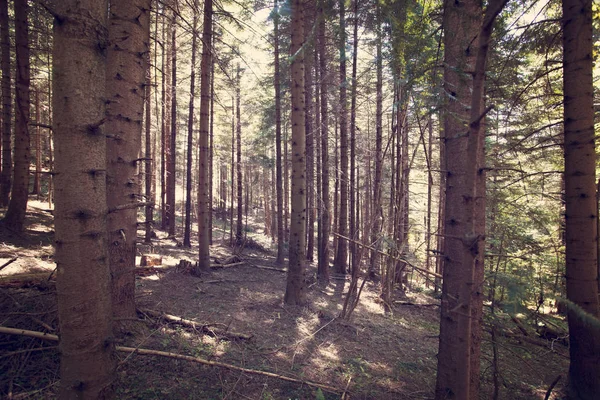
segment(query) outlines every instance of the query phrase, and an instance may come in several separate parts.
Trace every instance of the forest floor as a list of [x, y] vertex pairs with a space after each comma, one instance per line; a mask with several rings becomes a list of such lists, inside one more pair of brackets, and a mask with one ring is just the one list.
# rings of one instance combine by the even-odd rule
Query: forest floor
[[[313, 277], [308, 287], [308, 307], [289, 307], [282, 304], [286, 275], [275, 262], [269, 239], [262, 236], [259, 226], [250, 226], [251, 247], [233, 249], [224, 244], [229, 235], [216, 227], [210, 255], [219, 261], [237, 257], [235, 266], [215, 269], [197, 278], [177, 266], [181, 259], [196, 260], [196, 248], [186, 249], [160, 231], [151, 245], [138, 245], [138, 254], [162, 254], [162, 264], [136, 277], [137, 303], [140, 311], [139, 330], [121, 340], [121, 345], [176, 353], [321, 384], [335, 389], [319, 389], [307, 383], [294, 383], [270, 376], [164, 357], [119, 353], [117, 399], [432, 399], [434, 392], [439, 329], [439, 300], [430, 292], [415, 284], [390, 313], [384, 313], [377, 284], [367, 283], [351, 321], [342, 320], [339, 316], [349, 284], [347, 277], [335, 276], [327, 286], [319, 285]], [[26, 231], [20, 235], [0, 230], [0, 266], [16, 257], [15, 261], [0, 270], [0, 325], [56, 334], [58, 329], [53, 275], [52, 216], [46, 204], [32, 201], [29, 206]], [[482, 399], [492, 399], [495, 373], [500, 399], [544, 399], [547, 390], [558, 376], [562, 376], [549, 398], [560, 399], [568, 366], [568, 348], [558, 341], [536, 337], [532, 327], [524, 326], [527, 336], [506, 316], [497, 316], [495, 341], [491, 340], [492, 319], [487, 316], [482, 345], [481, 375]], [[56, 343], [18, 336], [0, 335], [0, 398], [39, 399], [54, 398], [58, 387], [58, 354]], [[157, 318], [152, 311], [165, 313], [197, 322], [198, 326], [191, 328]], [[492, 343], [496, 343], [498, 368], [494, 368]], [[317, 268], [311, 264], [307, 275], [314, 276]], [[561, 323], [558, 318], [546, 315], [546, 319]]]

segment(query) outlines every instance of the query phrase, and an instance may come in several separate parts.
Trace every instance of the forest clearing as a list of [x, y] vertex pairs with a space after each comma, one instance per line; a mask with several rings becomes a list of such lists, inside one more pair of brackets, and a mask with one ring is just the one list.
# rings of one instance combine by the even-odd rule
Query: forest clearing
[[[279, 271], [268, 239], [259, 233], [248, 235], [256, 241], [264, 241], [266, 249], [232, 249], [216, 241], [211, 250], [218, 260], [239, 260], [231, 267], [216, 268], [198, 277], [190, 275], [189, 270], [176, 268], [180, 260], [194, 261], [194, 251], [180, 247], [163, 232], [151, 244], [138, 246], [138, 273], [136, 279], [136, 301], [140, 320], [136, 322], [135, 334], [120, 340], [118, 345], [169, 352], [293, 378], [301, 382], [321, 383], [327, 389], [317, 387], [220, 367], [200, 365], [188, 360], [179, 360], [158, 356], [120, 353], [116, 397], [120, 399], [358, 399], [429, 399], [434, 391], [439, 320], [439, 300], [415, 281], [415, 286], [394, 305], [392, 313], [384, 314], [376, 283], [365, 286], [359, 305], [349, 322], [339, 317], [350, 280], [340, 276], [325, 287], [317, 283], [315, 266], [309, 266], [309, 275], [315, 277], [308, 294], [307, 307], [288, 307], [281, 303], [285, 286], [285, 273]], [[45, 203], [30, 202], [29, 224], [22, 235], [1, 236], [0, 264], [7, 263], [18, 250], [19, 258], [0, 272], [1, 310], [2, 325], [55, 334], [58, 328], [57, 323], [52, 245], [52, 217]], [[500, 314], [497, 334], [500, 389], [502, 399], [543, 399], [556, 377], [563, 376], [547, 399], [560, 399], [568, 365], [568, 349], [559, 338], [541, 338], [533, 326], [527, 325], [524, 332], [510, 320], [509, 314]], [[58, 357], [56, 343], [28, 337], [9, 336], [0, 334], [2, 341], [0, 356], [0, 391], [5, 398], [38, 399], [55, 397], [58, 383]], [[488, 398], [494, 390], [490, 325], [486, 325], [481, 398]], [[139, 266], [140, 256], [149, 252], [162, 256], [163, 262], [151, 271]], [[148, 310], [179, 317], [197, 323], [194, 328], [148, 314]], [[564, 327], [564, 320], [554, 315], [540, 314], [539, 319]], [[530, 321], [531, 315], [519, 317]]]
[[60, 400], [165, 399], [269, 399], [598, 400], [600, 395], [600, 191], [597, 137], [600, 126], [600, 3], [589, 0], [0, 0], [0, 398], [56, 398]]

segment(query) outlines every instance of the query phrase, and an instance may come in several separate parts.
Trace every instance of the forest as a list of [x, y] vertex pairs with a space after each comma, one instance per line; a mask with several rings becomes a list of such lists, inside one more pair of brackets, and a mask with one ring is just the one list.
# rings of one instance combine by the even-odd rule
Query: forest
[[0, 0], [0, 397], [8, 399], [457, 399], [600, 400], [600, 185], [595, 136], [600, 130], [600, 3], [588, 0], [53, 0]]

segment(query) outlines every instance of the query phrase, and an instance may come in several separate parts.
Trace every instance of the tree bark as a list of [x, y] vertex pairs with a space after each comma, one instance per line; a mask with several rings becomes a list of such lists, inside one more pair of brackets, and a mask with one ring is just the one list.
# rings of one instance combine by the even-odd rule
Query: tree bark
[[211, 83], [212, 47], [212, 22], [213, 4], [212, 0], [205, 0], [204, 4], [203, 19], [203, 41], [201, 67], [201, 81], [200, 85], [201, 97], [200, 109], [199, 160], [198, 195], [198, 229], [199, 251], [199, 260], [198, 267], [196, 272], [207, 271], [210, 267], [210, 236], [209, 232], [210, 226], [209, 221], [212, 211], [209, 207], [210, 202], [209, 189], [209, 179], [213, 178], [208, 174], [209, 152], [210, 154], [209, 143], [209, 108], [211, 100], [210, 81]]
[[277, 240], [277, 264], [281, 265], [284, 261], [284, 245], [283, 214], [283, 183], [282, 160], [282, 143], [281, 120], [281, 94], [280, 71], [279, 28], [279, 10], [277, 0], [275, 0], [274, 21], [274, 75], [275, 97], [275, 117], [276, 129], [275, 134], [276, 156], [276, 202]]
[[304, 277], [306, 260], [305, 258], [306, 224], [306, 163], [305, 159], [306, 147], [304, 89], [304, 54], [303, 50], [304, 40], [304, 11], [305, 5], [303, 0], [292, 0], [291, 45], [290, 51], [292, 60], [291, 69], [291, 95], [292, 113], [291, 117], [292, 131], [292, 192], [291, 201], [292, 205], [290, 227], [289, 259], [286, 290], [284, 298], [284, 302], [289, 305], [303, 305], [306, 301]]
[[467, 153], [467, 138], [464, 133], [468, 128], [465, 123], [470, 117], [469, 108], [473, 83], [471, 76], [467, 71], [474, 71], [476, 51], [466, 51], [472, 46], [473, 38], [477, 37], [482, 15], [480, 2], [473, 0], [460, 3], [445, 2], [443, 27], [445, 31], [444, 40], [445, 51], [444, 86], [446, 97], [444, 124], [446, 154], [453, 156], [446, 159], [446, 186], [444, 268], [441, 310], [440, 335], [436, 389], [436, 399], [469, 399], [471, 395], [470, 381], [471, 377], [471, 334], [472, 290], [474, 286], [474, 274], [472, 261], [469, 257], [469, 240], [466, 236], [474, 233], [469, 231], [466, 208], [467, 197], [472, 198], [472, 188], [467, 187], [466, 180], [471, 168], [477, 169], [477, 165], [467, 165], [464, 160]]
[[[563, 15], [562, 19], [564, 52], [563, 67], [564, 102], [564, 136], [566, 218], [566, 282], [568, 299], [581, 308], [578, 312], [570, 307], [568, 314], [570, 341], [570, 361], [568, 389], [568, 398], [586, 400], [596, 398], [600, 392], [600, 330], [598, 324], [600, 309], [598, 300], [597, 229], [598, 211], [595, 200], [595, 161], [594, 124], [592, 59], [592, 0], [562, 0]], [[587, 323], [586, 318], [596, 318], [595, 324]]]
[[0, 207], [6, 207], [9, 202], [12, 174], [11, 118], [12, 114], [11, 72], [10, 42], [8, 8], [8, 0], [0, 0], [0, 43], [1, 57], [0, 64], [2, 72], [2, 79], [1, 83], [2, 89], [2, 170], [0, 174]]
[[137, 231], [137, 210], [135, 206], [141, 193], [136, 176], [136, 164], [141, 145], [141, 138], [144, 104], [144, 89], [147, 60], [146, 56], [149, 50], [149, 28], [150, 0], [131, 0], [129, 1], [113, 1], [110, 8], [109, 23], [109, 46], [107, 54], [106, 88], [108, 101], [105, 132], [107, 137], [106, 152], [106, 182], [108, 215], [107, 224], [109, 247], [109, 261], [112, 279], [113, 313], [116, 318], [135, 318], [135, 263]]
[[239, 63], [237, 67], [236, 92], [236, 168], [237, 180], [236, 178], [237, 186], [237, 209], [236, 232], [236, 240], [237, 244], [241, 244], [243, 240], [243, 187], [242, 174], [241, 151], [241, 69]]
[[177, 129], [177, 39], [177, 25], [175, 22], [175, 15], [173, 15], [172, 27], [171, 52], [171, 101], [170, 136], [165, 139], [169, 141], [169, 147], [170, 151], [167, 162], [167, 191], [166, 195], [168, 222], [168, 233], [169, 237], [175, 237], [176, 233], [176, 169], [177, 151], [176, 147]]
[[321, 241], [319, 245], [318, 277], [321, 282], [329, 282], [329, 244], [330, 222], [329, 169], [328, 122], [328, 105], [327, 100], [328, 88], [327, 60], [325, 26], [325, 16], [323, 8], [323, 2], [319, 2], [318, 11], [318, 41], [320, 86], [321, 150], [321, 181], [322, 187], [321, 192], [322, 196], [321, 213]]
[[10, 201], [4, 220], [5, 226], [19, 233], [23, 230], [27, 205], [29, 186], [30, 142], [29, 126], [30, 114], [30, 70], [28, 30], [28, 6], [26, 0], [15, 0], [15, 39], [16, 55], [15, 112], [14, 164], [13, 177]]
[[[382, 39], [381, 14], [381, 6], [378, 1], [376, 8], [376, 102], [375, 123], [376, 127], [375, 140], [375, 149], [374, 153], [375, 157], [374, 166], [375, 171], [372, 185], [373, 189], [372, 212], [373, 227], [371, 235], [371, 241], [374, 245], [376, 249], [380, 249], [380, 236], [383, 223], [382, 188], [383, 154], [383, 97], [382, 93], [383, 81]], [[379, 267], [380, 256], [377, 251], [372, 251], [370, 259], [369, 274], [372, 279], [375, 275]]]
[[[149, 204], [145, 207], [145, 243], [151, 243], [153, 228], [154, 201], [155, 203], [152, 181], [153, 183], [155, 165], [154, 154], [152, 146], [151, 123], [151, 107], [152, 85], [152, 77], [150, 56], [150, 51], [148, 51], [146, 65], [145, 104], [145, 149], [144, 157], [146, 158], [145, 163], [145, 196], [146, 200]], [[148, 39], [150, 39], [150, 21], [147, 28]], [[156, 58], [156, 44], [154, 50]], [[156, 21], [158, 18], [157, 13], [155, 15]], [[152, 7], [152, 1], [150, 0], [150, 7]]]
[[[313, 94], [312, 87], [313, 83], [312, 76], [312, 53], [314, 50], [313, 40], [309, 43], [305, 44], [304, 54], [305, 98], [305, 118], [306, 148], [307, 210], [307, 238], [306, 259], [312, 262], [314, 257], [314, 226], [315, 218], [314, 195], [314, 130], [312, 118], [313, 118]], [[310, 18], [304, 18], [304, 26], [305, 32], [310, 32], [313, 22]], [[312, 7], [305, 6], [305, 14], [311, 12]], [[307, 2], [306, 4], [312, 4]]]
[[340, 107], [339, 122], [340, 144], [340, 153], [339, 190], [340, 194], [338, 218], [338, 231], [339, 235], [334, 266], [337, 273], [346, 274], [348, 251], [348, 243], [343, 237], [347, 237], [348, 223], [348, 156], [347, 89], [346, 52], [345, 50], [346, 46], [345, 0], [339, 0], [340, 26], [340, 41], [339, 45], [340, 57]]
[[53, 74], [53, 128], [56, 144], [56, 183], [55, 234], [57, 270], [57, 296], [60, 334], [61, 376], [59, 395], [60, 399], [110, 398], [116, 373], [112, 332], [112, 318], [106, 226], [107, 211], [106, 198], [106, 141], [103, 123], [105, 118], [106, 53], [97, 49], [106, 49], [108, 45], [107, 25], [108, 1], [64, 0], [56, 3], [57, 20], [54, 25]]
[[195, 94], [196, 51], [197, 45], [198, 1], [194, 0], [193, 7], [193, 21], [192, 36], [190, 86], [190, 95], [188, 111], [188, 126], [186, 176], [186, 191], [185, 214], [185, 223], [183, 245], [185, 247], [191, 247], [191, 225], [192, 191], [193, 147], [194, 104]]

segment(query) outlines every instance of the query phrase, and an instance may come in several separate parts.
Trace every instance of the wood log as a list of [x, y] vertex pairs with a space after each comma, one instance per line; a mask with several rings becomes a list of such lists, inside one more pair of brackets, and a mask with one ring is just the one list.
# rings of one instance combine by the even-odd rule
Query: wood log
[[163, 260], [161, 255], [159, 254], [148, 254], [146, 255], [142, 255], [141, 259], [140, 266], [155, 266], [162, 265]]

